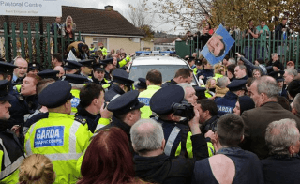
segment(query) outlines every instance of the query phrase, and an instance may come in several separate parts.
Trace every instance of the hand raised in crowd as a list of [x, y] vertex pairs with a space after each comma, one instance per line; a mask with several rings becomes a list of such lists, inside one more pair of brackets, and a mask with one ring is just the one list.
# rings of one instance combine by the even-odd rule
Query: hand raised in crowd
[[200, 119], [200, 115], [198, 110], [195, 106], [194, 108], [194, 111], [195, 115], [188, 123], [190, 129], [193, 135], [198, 134], [202, 133], [201, 132], [200, 127], [200, 122], [199, 124]]
[[208, 130], [205, 134], [204, 136], [205, 138], [208, 137], [210, 138], [212, 143], [215, 148], [219, 147], [217, 146], [218, 144], [218, 138], [216, 134], [216, 133], [211, 130]]
[[242, 55], [238, 53], [236, 53], [237, 57], [241, 57]]
[[108, 103], [106, 102], [104, 103], [103, 104], [100, 109], [100, 112], [101, 118], [111, 118], [113, 114], [112, 112], [108, 111], [106, 107], [104, 107], [105, 103]]
[[15, 125], [11, 128], [11, 132], [12, 131], [17, 135], [15, 136], [20, 137], [20, 130], [21, 126], [17, 125]]
[[274, 66], [273, 65], [273, 70], [276, 71], [280, 70], [277, 68], [279, 67]]

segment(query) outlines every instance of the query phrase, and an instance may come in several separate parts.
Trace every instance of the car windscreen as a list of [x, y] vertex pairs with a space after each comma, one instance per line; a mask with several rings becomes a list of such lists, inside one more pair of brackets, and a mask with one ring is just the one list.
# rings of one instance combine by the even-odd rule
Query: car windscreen
[[[156, 69], [160, 71], [162, 75], [162, 82], [164, 83], [171, 80], [174, 76], [176, 71], [179, 69], [184, 68], [188, 68], [188, 66], [186, 65], [140, 65], [136, 66], [132, 66], [130, 69], [129, 75], [129, 79], [130, 79], [136, 82], [137, 80], [138, 82], [138, 78], [145, 78], [148, 71], [152, 69]], [[194, 77], [192, 83], [195, 84], [196, 84]]]

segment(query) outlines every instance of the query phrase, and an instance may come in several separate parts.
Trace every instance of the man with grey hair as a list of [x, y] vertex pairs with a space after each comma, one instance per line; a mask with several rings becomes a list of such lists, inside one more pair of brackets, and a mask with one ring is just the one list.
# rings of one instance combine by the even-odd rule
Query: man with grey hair
[[185, 94], [184, 99], [186, 100], [194, 106], [198, 105], [197, 104], [197, 101], [198, 97], [196, 96], [196, 92], [192, 85], [191, 85], [187, 83], [186, 83], [177, 84], [183, 88]]
[[285, 69], [285, 72], [283, 76], [285, 81], [286, 85], [288, 85], [293, 81], [294, 77], [298, 75], [298, 73], [296, 69]]
[[298, 93], [294, 98], [292, 104], [291, 103], [292, 109], [292, 113], [298, 117], [299, 119], [300, 117], [300, 93]]
[[27, 73], [28, 65], [27, 61], [23, 58], [19, 56], [17, 56], [14, 60], [14, 65], [15, 65], [19, 68], [14, 69], [13, 73], [12, 82], [14, 84], [22, 84], [22, 81], [26, 74]]
[[283, 118], [289, 118], [293, 119], [297, 121], [297, 127], [300, 128], [300, 123], [298, 118], [289, 111], [284, 109], [278, 102], [277, 98], [279, 89], [277, 83], [275, 79], [269, 76], [264, 76], [259, 79], [257, 79], [249, 86], [248, 91], [250, 96], [253, 100], [255, 104], [256, 108], [246, 111], [241, 115], [244, 121], [246, 126], [245, 133], [245, 140], [241, 146], [245, 149], [253, 152], [257, 154], [260, 159], [265, 159], [268, 155], [268, 150], [265, 144], [265, 131], [267, 127], [271, 122], [279, 120]]
[[164, 133], [161, 125], [153, 119], [140, 119], [131, 127], [130, 132], [130, 136], [133, 148], [139, 154], [134, 156], [135, 170], [136, 175], [145, 181], [157, 183], [181, 183], [191, 183], [191, 178], [193, 171], [194, 165], [194, 161], [203, 159], [207, 157], [207, 147], [202, 133], [199, 127], [199, 114], [196, 114], [196, 118], [193, 118], [188, 124], [191, 130], [192, 134], [191, 138], [193, 147], [194, 160], [185, 158], [183, 155], [173, 158], [171, 158], [164, 153], [164, 150], [166, 142], [164, 138]]
[[230, 85], [230, 81], [228, 77], [227, 76], [223, 76], [223, 77], [217, 79], [216, 94], [215, 96], [218, 97], [224, 97], [225, 95], [229, 90], [230, 89], [226, 87], [229, 83]]
[[300, 144], [300, 137], [299, 130], [297, 129], [295, 120], [286, 118], [270, 123], [267, 128], [265, 135], [265, 139], [266, 143], [269, 148], [270, 157], [262, 161], [263, 165], [264, 183], [267, 184], [295, 183], [295, 181], [300, 181], [299, 169], [300, 159], [297, 153], [299, 152]]
[[272, 56], [272, 60], [267, 63], [267, 67], [266, 68], [268, 72], [269, 73], [273, 71], [284, 70], [284, 66], [283, 65], [279, 60], [278, 53], [274, 53], [270, 56]]
[[228, 65], [226, 66], [228, 66], [232, 64], [236, 64], [236, 60], [233, 58], [229, 58], [228, 63]]

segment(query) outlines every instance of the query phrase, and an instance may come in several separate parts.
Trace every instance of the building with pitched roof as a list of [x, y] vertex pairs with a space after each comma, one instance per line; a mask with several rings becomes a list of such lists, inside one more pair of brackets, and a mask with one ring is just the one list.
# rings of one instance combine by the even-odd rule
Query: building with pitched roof
[[[132, 24], [123, 16], [119, 12], [114, 10], [112, 6], [106, 6], [105, 9], [87, 8], [72, 7], [66, 6], [62, 6], [62, 23], [64, 23], [69, 15], [72, 17], [73, 21], [76, 25], [75, 33], [81, 32], [81, 35], [86, 44], [91, 45], [92, 43], [96, 46], [98, 46], [98, 43], [102, 42], [109, 52], [111, 49], [118, 50], [121, 48], [125, 48], [125, 52], [130, 53], [148, 48], [154, 49], [154, 43], [150, 41], [143, 41], [144, 33]], [[31, 30], [34, 31], [35, 29], [35, 24], [39, 22], [39, 17], [23, 16], [8, 16], [8, 20], [15, 23], [17, 30], [20, 26], [20, 23], [23, 23], [24, 27], [24, 31], [26, 32], [28, 28], [28, 23], [30, 23]], [[55, 23], [55, 17], [43, 17], [43, 28], [46, 32], [48, 22], [50, 24]], [[5, 16], [0, 16], [0, 31], [4, 29], [3, 24], [5, 21]]]

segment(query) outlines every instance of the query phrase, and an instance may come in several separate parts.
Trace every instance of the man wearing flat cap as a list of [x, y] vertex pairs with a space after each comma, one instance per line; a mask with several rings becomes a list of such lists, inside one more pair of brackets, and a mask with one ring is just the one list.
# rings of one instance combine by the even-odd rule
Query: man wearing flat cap
[[[192, 149], [187, 150], [186, 143], [192, 140], [188, 140], [188, 136], [189, 128], [186, 124], [180, 123], [181, 116], [175, 115], [175, 111], [174, 106], [176, 104], [182, 104], [185, 100], [184, 101], [185, 94], [184, 90], [181, 86], [177, 85], [169, 85], [161, 88], [154, 94], [150, 100], [150, 107], [152, 111], [158, 115], [157, 121], [161, 124], [164, 132], [164, 139], [166, 140], [166, 144], [164, 149], [164, 153], [171, 158], [173, 158], [178, 155], [185, 155], [188, 151], [188, 157], [191, 158], [193, 157]], [[194, 106], [194, 111], [196, 115], [188, 123], [193, 122], [194, 118], [198, 118], [198, 125], [189, 126], [192, 130], [193, 134], [201, 134], [202, 140], [204, 140], [204, 136], [201, 133], [199, 121], [199, 113]], [[206, 148], [203, 153], [198, 153], [205, 157], [208, 157], [208, 152]], [[201, 141], [201, 145], [197, 145], [193, 144], [193, 146], [206, 146], [206, 141]], [[178, 149], [178, 152], [175, 151]]]
[[233, 109], [235, 108], [235, 104], [237, 100], [238, 97], [244, 96], [247, 89], [246, 87], [247, 81], [248, 80], [233, 80], [228, 86], [227, 84], [227, 88], [229, 88], [229, 90], [225, 95], [225, 96], [221, 98], [218, 98], [214, 101], [217, 103], [218, 109], [218, 115], [231, 114], [233, 113]]
[[9, 130], [11, 127], [9, 121], [10, 115], [8, 110], [11, 106], [8, 100], [14, 100], [14, 96], [9, 94], [9, 81], [5, 80], [0, 80], [0, 162], [1, 166], [0, 171], [0, 182], [7, 183], [18, 183], [19, 175], [19, 169], [18, 169], [22, 162], [25, 156], [20, 143], [15, 133]]
[[47, 107], [49, 112], [49, 117], [41, 119], [36, 123], [31, 126], [25, 136], [25, 150], [27, 155], [38, 154], [42, 154], [46, 156], [52, 161], [54, 170], [56, 175], [55, 182], [53, 183], [75, 183], [80, 174], [75, 170], [77, 161], [82, 155], [87, 146], [92, 133], [88, 129], [87, 124], [74, 119], [74, 116], [70, 115], [71, 111], [71, 104], [72, 94], [70, 93], [71, 89], [71, 85], [65, 81], [57, 81], [56, 83], [50, 84], [41, 91], [39, 95], [39, 104]]
[[131, 87], [131, 85], [135, 82], [129, 79], [128, 78], [128, 74], [125, 70], [121, 69], [115, 69], [113, 72], [113, 81], [109, 89], [105, 94], [105, 101], [109, 101], [108, 102], [113, 100], [119, 96], [129, 91]]

